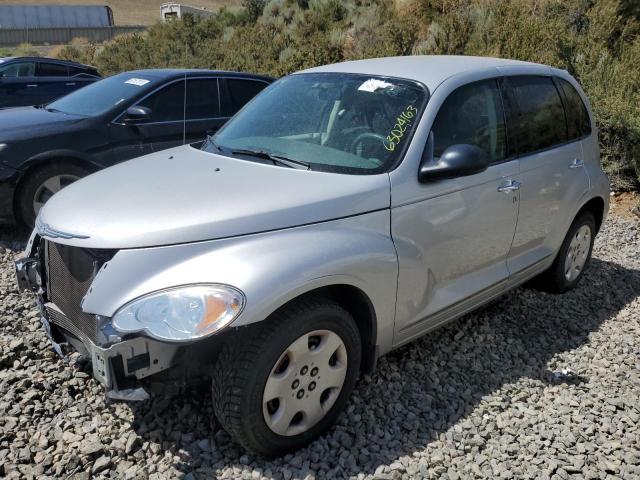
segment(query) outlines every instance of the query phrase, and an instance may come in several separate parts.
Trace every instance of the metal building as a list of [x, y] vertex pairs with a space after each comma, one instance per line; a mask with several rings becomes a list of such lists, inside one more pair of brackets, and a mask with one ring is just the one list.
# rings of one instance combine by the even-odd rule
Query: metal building
[[110, 7], [106, 6], [66, 5], [0, 5], [0, 29], [47, 28], [101, 27], [108, 27], [113, 25], [113, 13]]
[[209, 16], [213, 14], [213, 12], [202, 8], [198, 8], [177, 3], [163, 3], [160, 8], [161, 21], [164, 22], [176, 18], [181, 18], [185, 14], [190, 14], [196, 16]]

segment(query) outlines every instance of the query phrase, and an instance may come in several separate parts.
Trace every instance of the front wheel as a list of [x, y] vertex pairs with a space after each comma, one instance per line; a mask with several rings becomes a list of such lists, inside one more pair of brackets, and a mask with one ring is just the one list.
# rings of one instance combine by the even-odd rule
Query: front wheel
[[536, 284], [542, 289], [551, 293], [562, 293], [575, 287], [582, 276], [591, 259], [592, 249], [596, 233], [595, 220], [592, 213], [586, 211], [578, 215], [570, 227], [557, 256], [551, 267], [536, 279]]
[[49, 199], [56, 193], [72, 183], [89, 174], [90, 172], [83, 168], [71, 163], [64, 163], [60, 162], [43, 166], [32, 173], [25, 179], [20, 188], [17, 195], [17, 203], [16, 207], [19, 220], [28, 227], [33, 227], [37, 216], [40, 210]]
[[331, 426], [343, 408], [355, 384], [360, 366], [361, 348], [359, 332], [351, 315], [339, 305], [327, 299], [305, 299], [288, 306], [258, 327], [250, 327], [245, 335], [236, 331], [234, 340], [226, 344], [214, 368], [212, 389], [214, 411], [223, 428], [240, 444], [248, 450], [269, 457], [277, 456], [305, 446]]

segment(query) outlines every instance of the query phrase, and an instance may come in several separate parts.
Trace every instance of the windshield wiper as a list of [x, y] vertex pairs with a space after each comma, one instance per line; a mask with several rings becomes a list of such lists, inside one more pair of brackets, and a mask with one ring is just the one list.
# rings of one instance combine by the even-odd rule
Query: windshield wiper
[[207, 145], [211, 145], [217, 150], [222, 153], [224, 152], [222, 147], [214, 140], [213, 135], [207, 135], [206, 138], [205, 142], [201, 148], [202, 149], [204, 149]]
[[283, 165], [292, 168], [303, 168], [307, 170], [311, 170], [311, 166], [309, 163], [298, 160], [291, 159], [287, 157], [270, 153], [270, 152], [263, 150], [239, 149], [230, 151], [234, 154], [252, 156], [272, 161], [273, 165]]

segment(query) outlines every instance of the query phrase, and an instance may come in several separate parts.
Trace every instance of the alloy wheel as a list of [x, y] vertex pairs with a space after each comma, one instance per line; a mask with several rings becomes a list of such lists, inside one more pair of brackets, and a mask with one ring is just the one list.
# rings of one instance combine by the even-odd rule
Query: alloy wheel
[[592, 234], [589, 225], [582, 225], [576, 232], [573, 237], [569, 246], [564, 266], [565, 278], [570, 282], [574, 281], [581, 273], [587, 261], [591, 244], [591, 238]]

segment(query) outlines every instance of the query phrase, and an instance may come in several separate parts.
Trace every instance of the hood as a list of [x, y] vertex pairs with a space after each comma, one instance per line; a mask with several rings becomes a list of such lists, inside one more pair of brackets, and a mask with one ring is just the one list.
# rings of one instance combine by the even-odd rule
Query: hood
[[54, 111], [48, 111], [42, 108], [30, 107], [19, 107], [0, 110], [0, 141], [27, 138], [33, 138], [35, 134], [39, 131], [63, 124], [73, 124], [85, 118]]
[[61, 243], [89, 248], [117, 249], [156, 246], [224, 238], [315, 223], [387, 208], [390, 204], [390, 185], [388, 175], [346, 175], [296, 169], [231, 158], [198, 150], [188, 146], [182, 146], [129, 161], [91, 175], [71, 185], [53, 196], [40, 212], [38, 223], [43, 236]]

